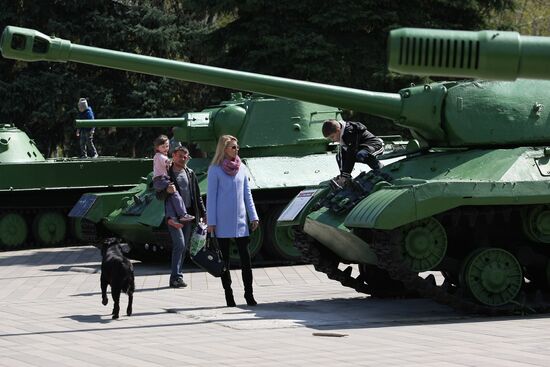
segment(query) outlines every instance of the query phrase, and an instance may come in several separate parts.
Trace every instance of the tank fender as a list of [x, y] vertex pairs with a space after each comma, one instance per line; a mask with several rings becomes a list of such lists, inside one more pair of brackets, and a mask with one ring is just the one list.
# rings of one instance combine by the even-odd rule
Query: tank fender
[[401, 188], [399, 189], [381, 189], [371, 194], [356, 205], [345, 219], [344, 223], [345, 227], [354, 228], [393, 229], [401, 225], [414, 221], [416, 216], [416, 204], [413, 191], [409, 188]]
[[390, 230], [409, 223], [432, 216], [454, 208], [466, 203], [461, 200], [460, 196], [444, 195], [444, 185], [424, 185], [404, 187], [386, 187], [374, 192], [360, 202], [353, 208], [344, 221], [344, 225], [349, 228], [365, 228]]

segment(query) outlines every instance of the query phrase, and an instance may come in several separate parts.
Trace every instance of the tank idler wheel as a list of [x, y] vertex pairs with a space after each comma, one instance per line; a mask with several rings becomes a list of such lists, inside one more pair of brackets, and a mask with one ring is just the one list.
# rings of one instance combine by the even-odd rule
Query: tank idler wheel
[[300, 251], [295, 246], [295, 232], [293, 226], [277, 226], [277, 220], [284, 209], [284, 206], [277, 206], [270, 211], [267, 218], [266, 223], [265, 245], [264, 249], [268, 255], [276, 259], [282, 259], [290, 261], [301, 261], [302, 255]]
[[65, 238], [67, 229], [65, 217], [63, 214], [57, 211], [46, 211], [38, 214], [34, 219], [32, 228], [34, 237], [37, 242], [43, 245], [53, 245], [61, 243]]
[[529, 207], [521, 211], [521, 215], [524, 234], [531, 240], [540, 243], [550, 243], [550, 207], [545, 205], [536, 205], [538, 206]]
[[[263, 234], [264, 232], [262, 223], [260, 220], [260, 225], [254, 232], [250, 232], [250, 241], [248, 246], [250, 254], [252, 260], [259, 252], [262, 246], [263, 240]], [[231, 239], [230, 248], [230, 262], [233, 264], [240, 264], [240, 258], [238, 250], [235, 242]]]
[[497, 248], [482, 248], [474, 251], [466, 258], [461, 278], [466, 287], [473, 297], [479, 302], [488, 306], [501, 306], [509, 303], [518, 295], [523, 283], [523, 276], [521, 266], [513, 254], [503, 249]]
[[444, 257], [447, 249], [447, 236], [444, 228], [437, 219], [432, 217], [412, 223], [411, 223], [400, 228], [403, 236], [402, 252], [403, 260], [409, 269], [414, 272], [421, 272], [434, 269], [441, 261]]
[[15, 248], [19, 247], [24, 244], [27, 238], [28, 234], [28, 227], [26, 222], [22, 215], [17, 213], [8, 213], [0, 215], [0, 246], [8, 248]]

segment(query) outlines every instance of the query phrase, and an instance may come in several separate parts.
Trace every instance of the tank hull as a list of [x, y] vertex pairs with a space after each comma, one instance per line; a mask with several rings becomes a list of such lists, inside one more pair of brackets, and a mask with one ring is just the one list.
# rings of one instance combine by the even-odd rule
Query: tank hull
[[67, 213], [85, 192], [94, 191], [102, 192], [127, 189], [135, 185], [150, 171], [152, 164], [151, 159], [133, 159], [109, 157], [102, 157], [94, 159], [82, 159], [70, 158], [25, 162], [0, 162], [0, 169], [0, 226], [4, 232], [0, 239], [0, 249], [12, 249], [30, 245], [58, 245], [68, 241], [81, 241], [80, 229], [67, 219]]
[[[326, 191], [309, 213], [302, 213], [301, 229], [307, 236], [298, 238], [298, 244], [318, 269], [347, 286], [369, 293], [379, 288], [378, 283], [397, 280], [403, 293], [415, 292], [465, 311], [492, 314], [511, 314], [525, 312], [547, 312], [550, 308], [550, 251], [548, 247], [550, 240], [550, 177], [548, 149], [541, 147], [520, 147], [507, 149], [482, 149], [433, 151], [410, 157], [384, 167], [381, 171], [360, 175], [348, 186], [336, 191]], [[362, 271], [357, 277], [337, 266], [341, 263], [357, 263]], [[443, 273], [445, 284], [437, 284], [426, 272]], [[366, 270], [373, 265], [385, 272], [374, 276]]]

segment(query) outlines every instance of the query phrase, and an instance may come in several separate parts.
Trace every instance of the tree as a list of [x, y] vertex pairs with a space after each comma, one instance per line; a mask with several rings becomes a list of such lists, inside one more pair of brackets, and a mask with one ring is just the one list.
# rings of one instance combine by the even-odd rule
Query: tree
[[[209, 35], [204, 44], [210, 47], [208, 63], [241, 70], [362, 89], [394, 92], [416, 79], [391, 75], [386, 70], [386, 40], [390, 30], [399, 27], [424, 27], [462, 29], [476, 29], [486, 27], [488, 16], [513, 6], [512, 0], [470, 0], [461, 2], [446, 0], [427, 1], [423, 0], [412, 0], [405, 2], [374, 0], [333, 0], [329, 1], [309, 0], [280, 0], [275, 2], [262, 0], [193, 0], [189, 2], [193, 10], [209, 16], [223, 14], [232, 20]], [[394, 128], [385, 122], [382, 133], [394, 132]], [[354, 117], [363, 119], [363, 115]]]
[[[130, 73], [74, 63], [29, 63], [0, 59], [0, 118], [5, 122], [13, 122], [36, 140], [41, 151], [50, 157], [60, 145], [65, 150], [65, 154], [74, 155], [78, 153], [78, 143], [74, 135], [74, 120], [76, 116], [76, 103], [79, 97], [87, 97], [98, 118], [139, 117], [173, 117], [193, 108], [200, 102], [193, 99], [193, 88], [179, 81]], [[0, 0], [0, 6], [3, 10], [0, 16], [0, 26], [13, 25], [36, 29], [48, 35], [54, 35], [80, 44], [170, 58], [185, 59], [190, 52], [190, 48], [197, 36], [206, 29], [203, 21], [189, 16], [182, 18], [180, 7], [170, 7], [179, 2], [143, 1], [51, 1], [38, 3], [24, 0], [15, 2]], [[102, 155], [121, 155], [142, 156], [151, 153], [151, 143], [155, 135], [165, 131], [158, 129], [98, 129], [97, 144]], [[156, 6], [162, 3], [175, 12], [167, 14], [163, 8]]]

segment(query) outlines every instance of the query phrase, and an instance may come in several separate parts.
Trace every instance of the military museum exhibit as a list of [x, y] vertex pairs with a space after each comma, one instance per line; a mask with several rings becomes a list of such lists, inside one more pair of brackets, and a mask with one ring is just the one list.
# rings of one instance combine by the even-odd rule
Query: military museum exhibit
[[[550, 194], [549, 145], [550, 127], [548, 110], [550, 81], [529, 79], [513, 81], [477, 80], [442, 81], [408, 86], [395, 93], [376, 92], [230, 70], [79, 45], [24, 28], [6, 27], [2, 35], [1, 48], [4, 57], [28, 61], [70, 61], [154, 75], [274, 96], [262, 100], [285, 104], [291, 98], [318, 105], [299, 114], [289, 113], [282, 121], [297, 115], [296, 121], [283, 126], [274, 124], [264, 117], [263, 133], [255, 137], [245, 128], [251, 113], [243, 105], [256, 103], [253, 99], [229, 106], [234, 117], [226, 124], [189, 118], [175, 133], [209, 152], [208, 143], [224, 129], [238, 135], [242, 149], [250, 147], [247, 163], [254, 178], [258, 205], [265, 199], [269, 215], [278, 227], [270, 227], [271, 235], [284, 233], [288, 240], [292, 238], [303, 257], [319, 271], [349, 287], [379, 297], [421, 295], [463, 311], [490, 315], [547, 312], [550, 306]], [[512, 80], [518, 77], [547, 78], [543, 69], [549, 58], [547, 40], [541, 37], [520, 38], [514, 33], [487, 31], [477, 41], [474, 32], [439, 32], [406, 29], [393, 31], [390, 40], [390, 67], [397, 71], [427, 75], [468, 76]], [[360, 169], [352, 180], [341, 187], [327, 184], [325, 176], [315, 182], [316, 167], [335, 166], [332, 155], [315, 132], [316, 122], [329, 117], [311, 113], [325, 111], [328, 106], [350, 109], [385, 118], [410, 130], [413, 137], [398, 159], [377, 170]], [[112, 210], [125, 210], [153, 228], [156, 223], [148, 223], [147, 187], [136, 187], [124, 194], [116, 193], [109, 204]], [[96, 205], [94, 196], [79, 207], [88, 221], [108, 226], [110, 212]], [[341, 264], [359, 264], [360, 275], [353, 277], [351, 268]], [[130, 217], [113, 214], [113, 221], [136, 221]], [[433, 275], [424, 272], [440, 272], [445, 280], [439, 284]], [[284, 204], [296, 195], [279, 219]], [[279, 149], [289, 156], [267, 153]], [[128, 203], [121, 209], [116, 209], [122, 199]], [[275, 165], [283, 159], [289, 159], [283, 167]], [[297, 189], [306, 186], [306, 196]], [[274, 164], [270, 166], [261, 160], [271, 160]], [[255, 162], [263, 162], [256, 172]], [[331, 156], [325, 162], [319, 156]]]

